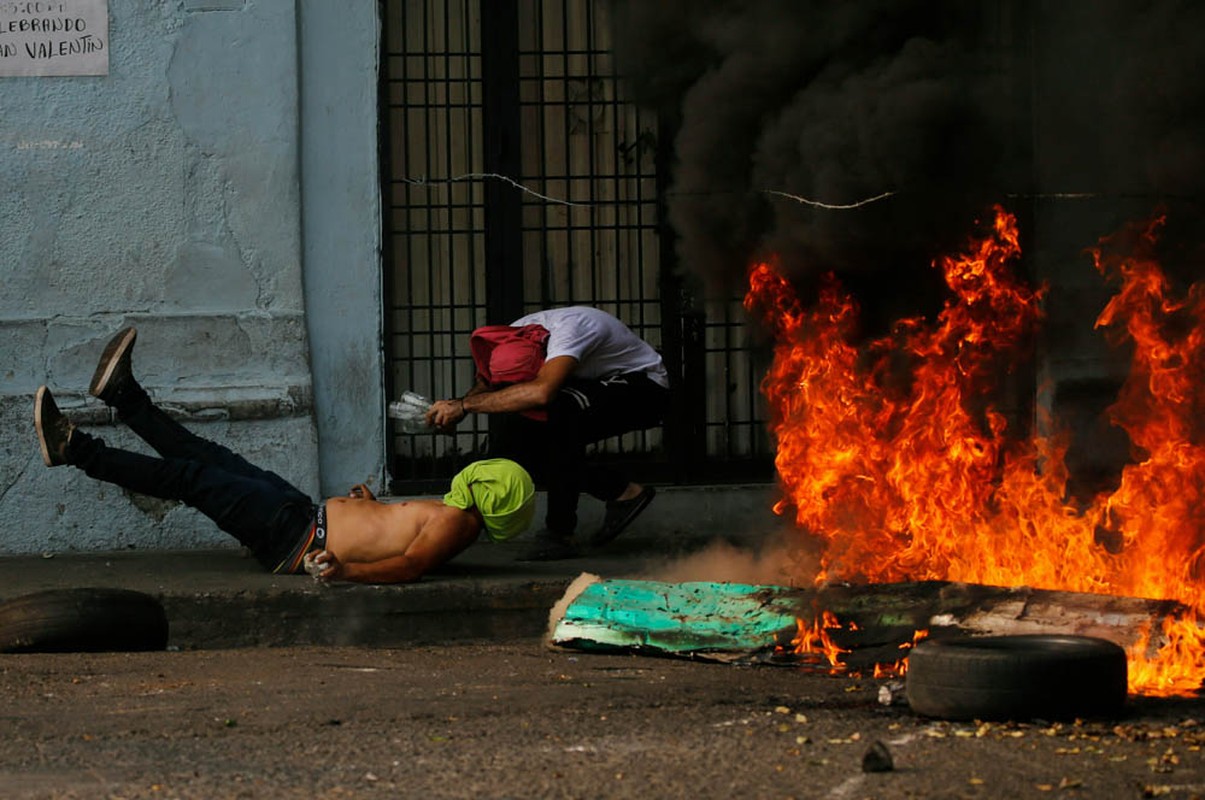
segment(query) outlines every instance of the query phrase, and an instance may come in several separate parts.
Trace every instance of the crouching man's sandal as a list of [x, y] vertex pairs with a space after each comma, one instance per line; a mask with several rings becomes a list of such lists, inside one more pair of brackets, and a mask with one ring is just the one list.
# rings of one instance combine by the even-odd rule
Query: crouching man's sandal
[[656, 493], [654, 487], [646, 486], [637, 496], [625, 501], [614, 500], [607, 502], [603, 525], [592, 537], [591, 543], [596, 546], [607, 544], [619, 535], [649, 504], [653, 499]]

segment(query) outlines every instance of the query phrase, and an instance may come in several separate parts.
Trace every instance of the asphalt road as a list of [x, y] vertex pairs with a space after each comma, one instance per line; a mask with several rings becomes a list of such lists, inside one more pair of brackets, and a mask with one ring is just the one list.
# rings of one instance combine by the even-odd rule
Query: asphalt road
[[[603, 798], [931, 798], [1078, 797], [1082, 798], [1205, 797], [1205, 700], [1132, 699], [1123, 719], [1079, 724], [958, 724], [919, 719], [905, 707], [879, 703], [880, 680], [810, 674], [794, 667], [738, 666], [663, 658], [556, 652], [533, 642], [498, 646], [467, 645], [393, 650], [358, 648], [266, 648], [125, 654], [0, 655], [0, 685], [6, 702], [0, 716], [0, 795], [4, 798]], [[880, 741], [893, 761], [889, 772], [863, 772], [864, 755]]]

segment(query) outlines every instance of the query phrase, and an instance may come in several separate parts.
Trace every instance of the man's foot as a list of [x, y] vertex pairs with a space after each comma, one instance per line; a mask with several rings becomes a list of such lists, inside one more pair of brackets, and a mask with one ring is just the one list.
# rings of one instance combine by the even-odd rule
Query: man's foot
[[545, 530], [538, 533], [535, 537], [527, 551], [517, 559], [521, 561], [549, 561], [570, 559], [579, 557], [581, 552], [571, 537], [556, 536]]
[[60, 412], [47, 386], [41, 386], [37, 391], [35, 402], [34, 421], [45, 466], [52, 467], [69, 463], [67, 451], [75, 426]]
[[645, 509], [655, 496], [655, 487], [647, 486], [635, 496], [627, 500], [613, 500], [607, 502], [603, 524], [592, 536], [591, 542], [593, 546], [605, 545], [614, 539]]
[[122, 387], [134, 381], [131, 364], [132, 351], [137, 335], [136, 327], [126, 327], [116, 333], [107, 344], [101, 356], [93, 376], [89, 389], [89, 393], [110, 405]]

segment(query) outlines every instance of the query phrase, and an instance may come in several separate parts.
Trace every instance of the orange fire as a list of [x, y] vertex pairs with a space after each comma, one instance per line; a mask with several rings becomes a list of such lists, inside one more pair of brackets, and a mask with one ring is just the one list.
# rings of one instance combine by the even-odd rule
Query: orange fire
[[[849, 673], [847, 664], [842, 661], [842, 656], [852, 652], [837, 643], [833, 637], [834, 632], [843, 631], [857, 632], [859, 628], [855, 622], [842, 623], [832, 611], [824, 610], [809, 623], [800, 617], [796, 619], [796, 634], [790, 641], [790, 652], [796, 655], [819, 654], [829, 665], [828, 673], [860, 675], [856, 672]], [[903, 655], [892, 663], [874, 663], [873, 668], [873, 678], [903, 677], [907, 670], [907, 656]], [[914, 631], [912, 640], [899, 645], [898, 649], [906, 652], [928, 636], [928, 629]], [[784, 651], [788, 650], [785, 646], [778, 649]]]
[[849, 650], [842, 648], [833, 641], [830, 630], [840, 630], [843, 626], [832, 612], [826, 610], [809, 625], [801, 619], [797, 619], [797, 634], [790, 642], [795, 654], [821, 654], [828, 662], [833, 672], [841, 672], [845, 667], [840, 659], [841, 655], [846, 654]]
[[[900, 677], [906, 675], [908, 666], [907, 654], [891, 664], [875, 663], [873, 677], [877, 678]], [[899, 650], [909, 651], [919, 642], [928, 637], [928, 629], [922, 629], [914, 632], [912, 640], [899, 645]]]
[[[1109, 415], [1127, 433], [1136, 455], [1114, 490], [1082, 503], [1067, 496], [1066, 436], [1040, 433], [1055, 421], [1043, 420], [1028, 437], [1010, 433], [1007, 416], [992, 399], [996, 379], [1023, 355], [1040, 322], [1043, 291], [1027, 287], [1009, 268], [1021, 252], [1015, 218], [997, 207], [991, 230], [961, 253], [938, 261], [951, 295], [935, 320], [903, 319], [890, 335], [860, 346], [851, 342], [858, 319], [857, 303], [830, 277], [811, 308], [803, 308], [789, 283], [765, 263], [752, 268], [746, 308], [760, 309], [776, 337], [775, 359], [763, 383], [777, 445], [776, 467], [785, 496], [774, 509], [824, 541], [824, 556], [817, 582], [947, 580], [1180, 600], [1191, 612], [1130, 649], [1131, 691], [1161, 695], [1191, 693], [1205, 681], [1205, 634], [1197, 621], [1205, 608], [1205, 446], [1202, 442], [1205, 399], [1205, 286], [1193, 286], [1183, 299], [1172, 299], [1167, 280], [1152, 254], [1161, 218], [1136, 233], [1105, 239], [1093, 252], [1096, 268], [1119, 288], [1096, 322], [1112, 339], [1133, 349], [1131, 373]], [[1100, 530], [1121, 543], [1108, 549], [1098, 542]]]

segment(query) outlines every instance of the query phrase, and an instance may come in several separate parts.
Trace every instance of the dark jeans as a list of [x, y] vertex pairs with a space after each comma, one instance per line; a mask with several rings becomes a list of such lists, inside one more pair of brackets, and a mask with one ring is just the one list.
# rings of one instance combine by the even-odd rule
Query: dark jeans
[[258, 468], [225, 447], [196, 436], [152, 404], [145, 392], [136, 386], [115, 404], [121, 419], [162, 457], [158, 458], [109, 447], [100, 439], [77, 429], [72, 436], [69, 449], [70, 461], [90, 476], [145, 495], [181, 501], [212, 519], [220, 529], [247, 546], [266, 569], [273, 570], [296, 549], [312, 522], [315, 508], [312, 500], [275, 473]]
[[642, 372], [600, 381], [570, 380], [548, 407], [548, 421], [538, 421], [515, 415], [494, 451], [496, 455], [512, 458], [524, 466], [547, 490], [546, 526], [551, 534], [567, 537], [576, 530], [578, 501], [582, 491], [602, 501], [615, 500], [626, 488], [630, 479], [611, 468], [587, 460], [587, 445], [620, 434], [662, 425], [669, 400], [669, 390], [648, 379]]

